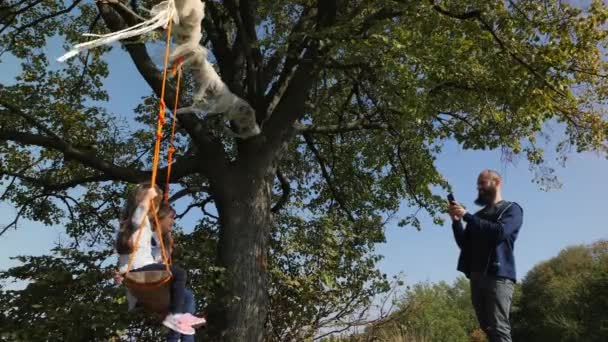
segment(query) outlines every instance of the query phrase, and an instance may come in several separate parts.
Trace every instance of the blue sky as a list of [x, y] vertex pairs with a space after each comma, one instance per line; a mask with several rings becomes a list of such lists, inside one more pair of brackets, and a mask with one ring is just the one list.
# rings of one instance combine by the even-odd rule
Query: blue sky
[[[476, 196], [476, 179], [480, 170], [487, 168], [498, 170], [503, 175], [504, 199], [517, 202], [524, 208], [524, 222], [517, 241], [515, 250], [518, 279], [539, 262], [554, 256], [567, 245], [586, 244], [608, 237], [608, 229], [602, 210], [606, 210], [608, 187], [606, 180], [608, 173], [608, 160], [589, 153], [572, 155], [565, 168], [557, 168], [557, 173], [564, 186], [559, 190], [541, 191], [538, 185], [531, 182], [533, 175], [528, 169], [528, 163], [523, 160], [514, 165], [502, 163], [499, 151], [464, 151], [455, 144], [448, 144], [438, 161], [438, 167], [453, 185], [456, 198], [473, 211], [477, 209], [473, 203]], [[378, 246], [378, 252], [385, 256], [380, 268], [391, 275], [403, 271], [407, 282], [452, 280], [460, 274], [455, 269], [459, 250], [453, 240], [449, 219], [444, 226], [437, 226], [427, 219], [422, 221], [426, 228], [421, 231], [391, 225], [387, 230], [387, 243]]]
[[[557, 174], [563, 183], [562, 189], [545, 192], [532, 182], [533, 174], [528, 169], [528, 163], [524, 160], [509, 164], [502, 163], [500, 151], [465, 151], [453, 143], [448, 143], [437, 162], [439, 169], [453, 185], [456, 198], [470, 208], [475, 208], [472, 202], [476, 195], [475, 184], [477, 175], [481, 169], [492, 168], [502, 173], [504, 181], [504, 197], [508, 200], [517, 201], [524, 209], [524, 224], [516, 245], [516, 257], [519, 280], [535, 264], [556, 255], [562, 248], [575, 244], [586, 244], [607, 237], [606, 220], [601, 213], [606, 207], [608, 192], [608, 163], [606, 159], [590, 153], [572, 155], [565, 168], [557, 167]], [[427, 217], [421, 217], [424, 229], [420, 231], [410, 228], [400, 228], [396, 225], [398, 218], [407, 215], [411, 210], [404, 207], [387, 227], [387, 242], [378, 245], [377, 252], [385, 256], [380, 265], [381, 270], [391, 275], [404, 272], [406, 282], [453, 280], [459, 275], [455, 269], [458, 252], [448, 222], [443, 226], [436, 226]], [[149, 88], [136, 71], [128, 55], [118, 47], [106, 56], [110, 66], [110, 75], [105, 84], [110, 94], [109, 111], [128, 118], [141, 97], [149, 93]], [[8, 258], [18, 254], [37, 255], [46, 253], [53, 244], [61, 238], [62, 227], [47, 227], [22, 219], [17, 230], [10, 230], [0, 237], [0, 270], [16, 264]], [[9, 58], [3, 58], [0, 68], [0, 82], [7, 84], [19, 67]], [[0, 227], [10, 222], [16, 214], [16, 209], [0, 202]], [[189, 215], [180, 224], [184, 227], [192, 227], [196, 215]], [[162, 48], [152, 48], [151, 53], [157, 61], [161, 60]], [[61, 49], [53, 48], [48, 57], [59, 57]], [[57, 63], [51, 60], [51, 67], [57, 67]]]

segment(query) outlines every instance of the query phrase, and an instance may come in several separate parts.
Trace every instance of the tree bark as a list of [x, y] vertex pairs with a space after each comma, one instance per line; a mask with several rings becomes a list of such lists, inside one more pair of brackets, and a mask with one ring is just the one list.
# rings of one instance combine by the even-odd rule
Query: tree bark
[[211, 304], [209, 333], [214, 341], [263, 341], [268, 302], [267, 285], [267, 254], [272, 222], [271, 203], [271, 194], [274, 172], [272, 167], [265, 167], [262, 171], [251, 170], [251, 165], [242, 165], [222, 182], [222, 189], [218, 189], [216, 198], [221, 227], [218, 248], [218, 264], [226, 269], [224, 281], [216, 296], [216, 302]]

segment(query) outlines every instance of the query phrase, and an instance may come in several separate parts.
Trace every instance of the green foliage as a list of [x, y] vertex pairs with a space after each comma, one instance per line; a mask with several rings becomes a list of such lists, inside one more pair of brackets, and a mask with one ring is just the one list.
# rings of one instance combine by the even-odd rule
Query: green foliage
[[273, 239], [270, 270], [270, 310], [268, 326], [269, 333], [267, 339], [275, 341], [302, 340], [313, 337], [318, 330], [349, 319], [352, 315], [369, 306], [372, 299], [381, 293], [388, 291], [389, 285], [386, 276], [377, 271], [376, 264], [381, 257], [369, 253], [372, 245], [382, 237], [379, 224], [361, 227], [361, 231], [334, 217], [305, 221], [297, 216], [282, 218]]
[[403, 297], [399, 302], [398, 309], [389, 316], [378, 323], [372, 324], [365, 329], [365, 333], [342, 338], [327, 339], [327, 341], [351, 342], [376, 341], [396, 342], [401, 341], [418, 341], [441, 342], [446, 341], [461, 342], [468, 342], [472, 340], [472, 336], [477, 335], [477, 323], [470, 299], [469, 281], [461, 276], [451, 285], [441, 282], [433, 284], [427, 283], [419, 283], [407, 288]]
[[518, 340], [533, 341], [605, 341], [608, 336], [608, 301], [607, 297], [608, 261], [608, 241], [600, 241], [588, 246], [576, 246], [567, 248], [555, 257], [534, 267], [526, 276], [521, 287], [521, 297], [518, 301], [518, 307], [514, 314], [514, 326], [515, 336]]
[[[600, 105], [608, 101], [608, 69], [605, 57], [608, 8], [597, 0], [584, 10], [557, 1], [398, 1], [390, 0], [337, 2], [335, 25], [320, 30], [317, 24], [317, 1], [305, 0], [259, 0], [252, 14], [260, 39], [249, 43], [260, 50], [263, 66], [280, 65], [260, 72], [269, 82], [255, 93], [243, 94], [257, 108], [272, 101], [262, 93], [284, 79], [282, 63], [293, 58], [287, 51], [300, 45], [319, 46], [320, 59], [296, 59], [294, 69], [314, 62], [316, 69], [307, 85], [293, 91], [307, 94], [299, 124], [306, 127], [306, 134], [286, 134], [281, 155], [263, 168], [279, 168], [291, 189], [284, 207], [274, 215], [268, 262], [270, 312], [267, 329], [272, 338], [308, 337], [338, 314], [348, 315], [367, 305], [373, 295], [387, 290], [386, 278], [377, 270], [373, 245], [384, 240], [383, 225], [402, 205], [425, 210], [439, 223], [444, 203], [442, 192], [450, 187], [434, 165], [444, 143], [452, 138], [468, 149], [501, 149], [525, 157], [544, 180], [552, 180], [542, 146], [543, 127], [559, 121], [567, 136], [556, 147], [562, 156], [570, 150], [606, 152], [606, 109]], [[104, 81], [110, 69], [103, 47], [84, 54], [60, 66], [51, 61], [61, 53], [57, 47], [81, 41], [83, 32], [103, 33], [108, 30], [93, 3], [6, 0], [0, 8], [0, 59], [3, 73], [8, 69], [18, 75], [0, 86], [0, 200], [19, 209], [19, 217], [64, 228], [68, 241], [52, 255], [22, 258], [23, 265], [3, 272], [2, 279], [25, 281], [25, 290], [2, 290], [1, 307], [9, 307], [0, 330], [7, 339], [35, 340], [42, 338], [27, 322], [34, 322], [54, 340], [73, 340], [77, 335], [98, 339], [143, 334], [148, 340], [160, 336], [157, 328], [141, 329], [142, 319], [125, 313], [119, 289], [110, 285], [106, 273], [114, 260], [108, 257], [127, 184], [146, 177], [151, 164], [149, 151], [158, 100], [149, 96], [130, 115], [127, 107], [121, 115], [109, 112]], [[209, 299], [224, 282], [225, 271], [216, 264], [217, 244], [223, 230], [219, 223], [198, 212], [200, 223], [191, 234], [180, 236], [180, 259], [191, 271], [191, 284], [199, 299]], [[425, 298], [438, 293], [437, 303], [408, 324], [418, 334], [438, 339], [442, 329], [454, 329], [456, 336], [470, 334], [470, 325], [459, 319], [451, 303], [464, 296], [465, 289], [444, 285], [414, 287], [411, 298]], [[226, 38], [232, 55], [249, 46], [234, 38], [238, 30], [223, 2], [210, 1], [204, 27], [225, 30], [214, 36], [205, 30], [205, 42]], [[180, 178], [173, 189], [200, 210], [213, 205], [215, 197], [205, 174], [194, 172]], [[255, 161], [259, 149], [225, 136], [218, 124], [210, 129], [211, 138], [218, 139], [231, 167]], [[178, 130], [176, 159], [207, 165], [207, 157], [185, 131]], [[79, 326], [83, 309], [94, 302], [95, 325]], [[235, 80], [231, 85], [258, 84], [252, 80], [243, 81], [224, 67], [222, 77]], [[422, 228], [416, 215], [399, 219], [401, 225]], [[229, 64], [215, 45], [208, 44], [221, 66]], [[272, 199], [279, 203], [284, 184], [275, 183]], [[598, 276], [586, 291], [599, 291], [604, 277]], [[192, 100], [192, 83], [182, 91], [184, 104]], [[44, 297], [41, 288], [67, 288]], [[447, 320], [433, 320], [440, 312]], [[152, 35], [147, 46], [157, 43]], [[148, 9], [155, 2], [143, 1]]]
[[[106, 341], [128, 328], [130, 324], [139, 329], [146, 323], [143, 316], [126, 315], [124, 290], [113, 285], [110, 276], [112, 268], [100, 266], [98, 260], [107, 257], [107, 253], [82, 253], [69, 249], [55, 248], [53, 256], [29, 257], [18, 257], [24, 265], [2, 273], [2, 280], [18, 281], [15, 285], [25, 284], [25, 288], [21, 290], [6, 290], [0, 293], [0, 305], [4, 308], [0, 316], [3, 323], [0, 328], [0, 338], [7, 341], [70, 341], [81, 340], [85, 335], [89, 341]], [[159, 329], [154, 329], [144, 334], [149, 337], [158, 336]]]
[[471, 333], [476, 329], [477, 325], [470, 300], [470, 293], [468, 281], [462, 277], [451, 286], [445, 283], [440, 283], [432, 285], [426, 284], [415, 285], [406, 295], [406, 300], [401, 305], [401, 311], [409, 311], [409, 315], [400, 327], [411, 336], [430, 341], [468, 341]]

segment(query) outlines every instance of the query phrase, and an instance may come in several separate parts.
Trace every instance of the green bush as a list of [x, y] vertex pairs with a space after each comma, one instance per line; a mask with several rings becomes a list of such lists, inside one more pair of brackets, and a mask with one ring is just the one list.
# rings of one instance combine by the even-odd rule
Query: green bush
[[441, 282], [435, 284], [425, 283], [420, 283], [408, 288], [396, 311], [387, 318], [376, 324], [369, 326], [364, 333], [334, 340], [345, 342], [380, 341], [387, 342], [407, 341], [442, 342], [448, 341], [455, 342], [484, 341], [483, 333], [477, 330], [477, 324], [470, 300], [470, 291], [468, 279], [460, 277], [451, 285]]
[[584, 341], [588, 342], [608, 340], [608, 241], [600, 241], [589, 246], [576, 246], [567, 248], [555, 257], [534, 267], [526, 276], [522, 284], [520, 298], [513, 316], [514, 341]]

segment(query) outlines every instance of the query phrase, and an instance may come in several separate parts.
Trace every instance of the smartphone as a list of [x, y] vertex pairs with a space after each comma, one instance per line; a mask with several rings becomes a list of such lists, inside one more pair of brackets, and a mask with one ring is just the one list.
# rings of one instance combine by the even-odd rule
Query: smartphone
[[450, 203], [454, 203], [455, 201], [455, 199], [452, 193], [449, 193], [447, 196], [447, 198], [449, 202]]

